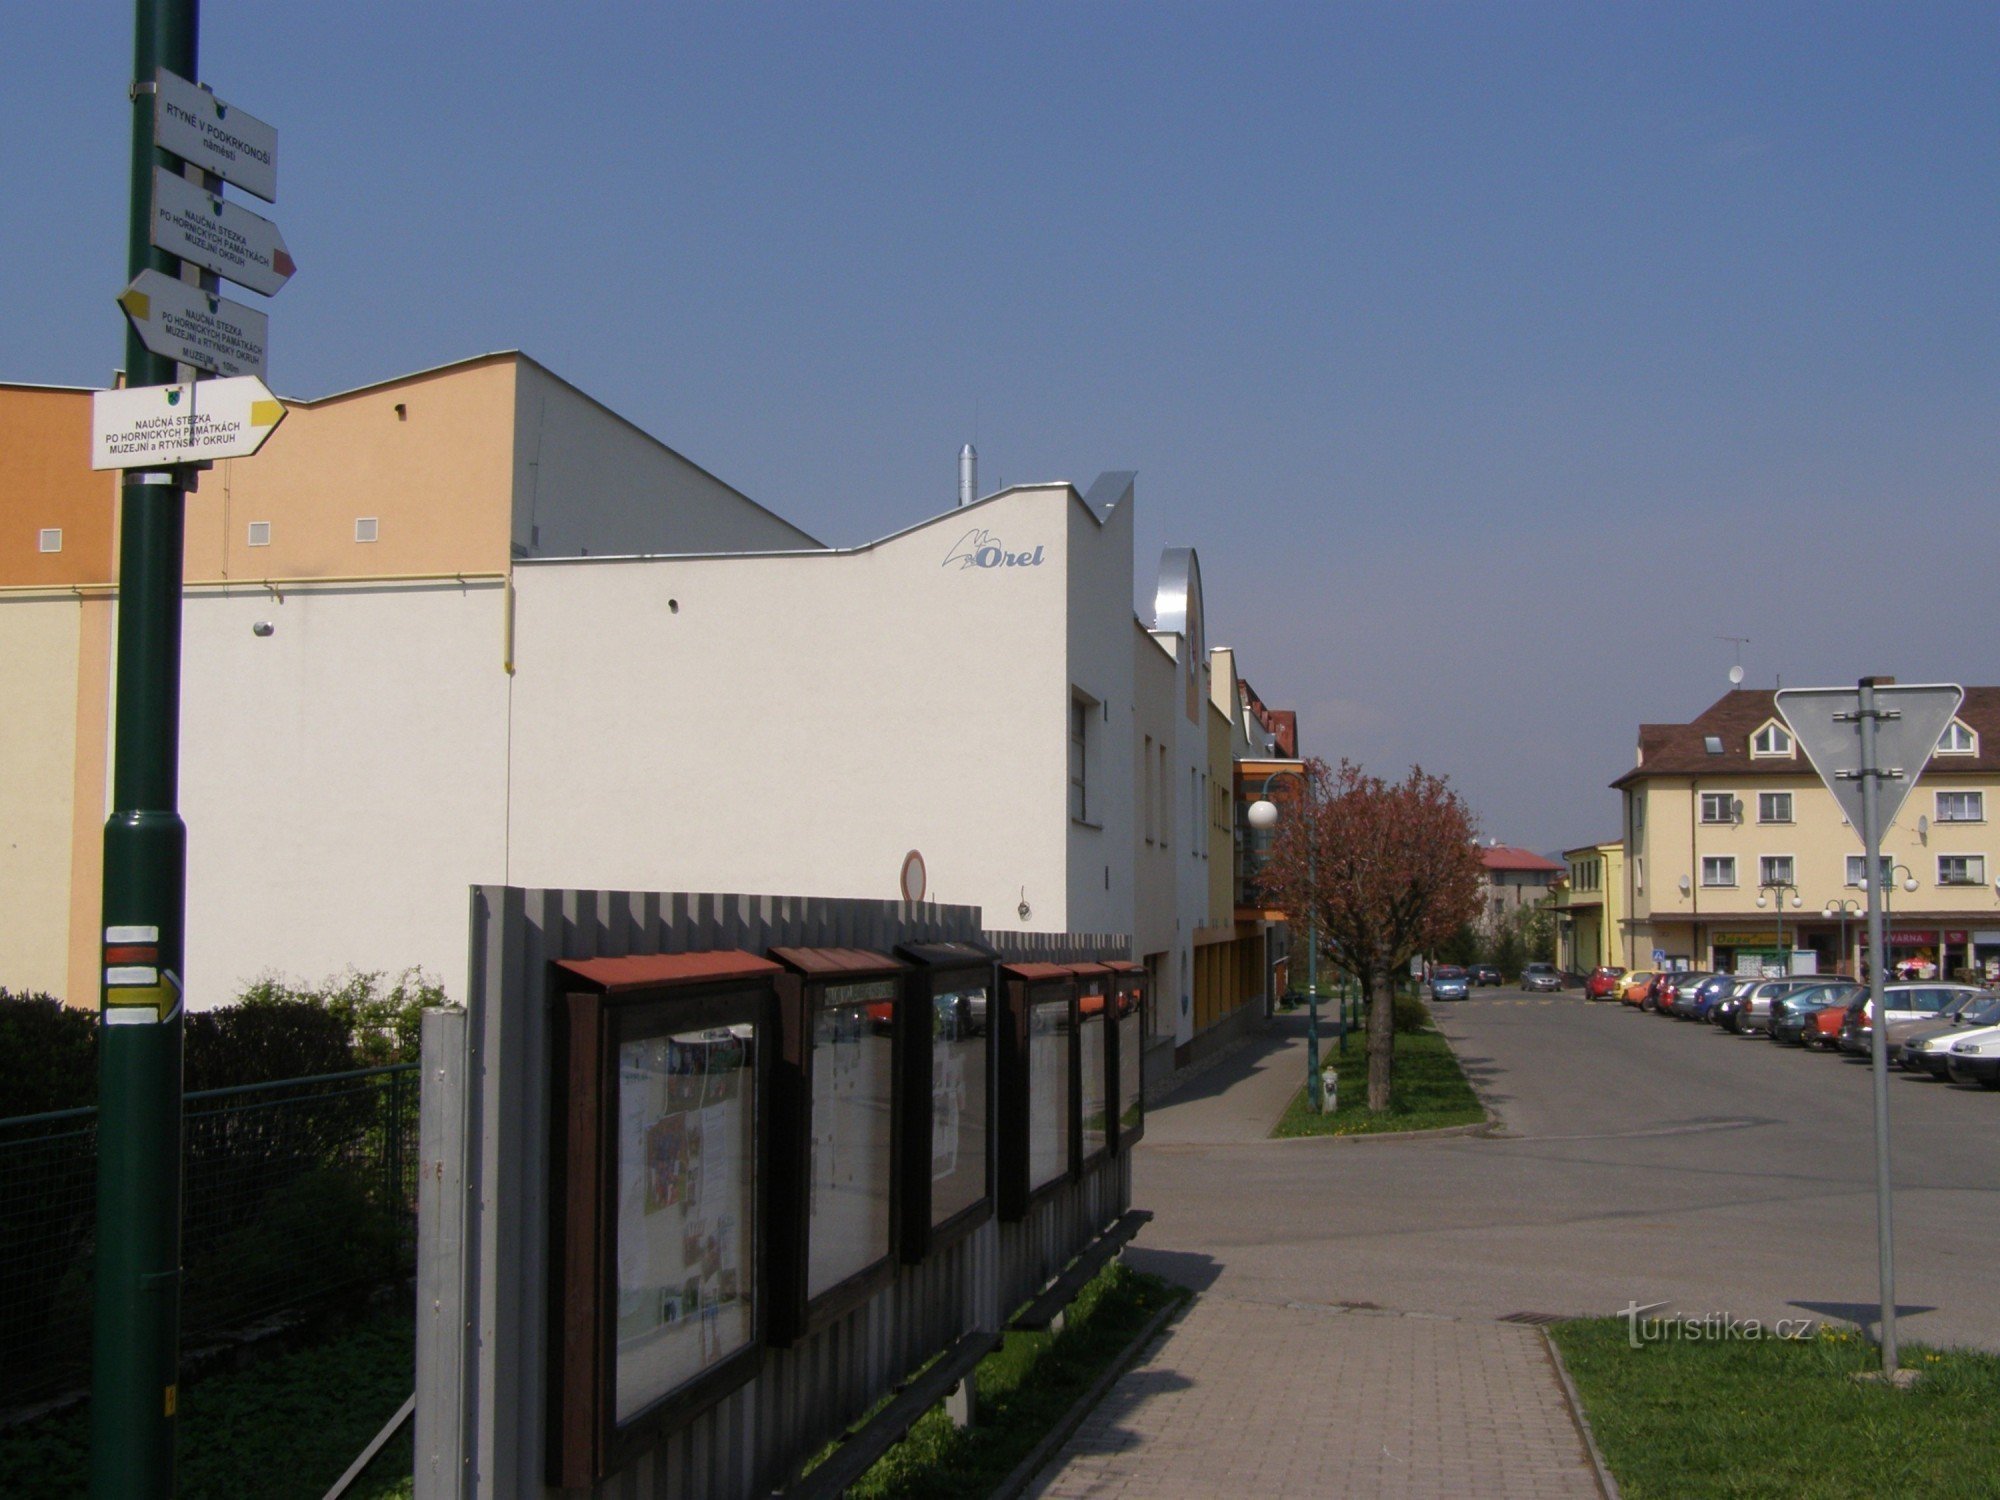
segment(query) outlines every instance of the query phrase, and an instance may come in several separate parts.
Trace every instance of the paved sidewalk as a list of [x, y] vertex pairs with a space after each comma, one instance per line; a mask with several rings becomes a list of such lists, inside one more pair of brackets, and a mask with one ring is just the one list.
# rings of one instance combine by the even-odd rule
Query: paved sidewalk
[[[1394, 1312], [1327, 1305], [1330, 1266], [1322, 1262], [1281, 1301], [1268, 1281], [1242, 1296], [1227, 1267], [1191, 1246], [1164, 1246], [1159, 1267], [1202, 1289], [1191, 1308], [1115, 1386], [1028, 1491], [1055, 1500], [1110, 1496], [1254, 1500], [1258, 1497], [1599, 1497], [1603, 1492], [1541, 1332], [1520, 1323], [1427, 1316], [1421, 1307]], [[1257, 1040], [1176, 1091], [1151, 1112], [1140, 1151], [1176, 1155], [1261, 1143], [1304, 1076], [1303, 1020], [1282, 1016]], [[1232, 1208], [1251, 1223], [1276, 1182], [1254, 1171], [1240, 1178]], [[1287, 1158], [1313, 1144], [1286, 1142]]]
[[1419, 1497], [1600, 1497], [1601, 1491], [1539, 1331], [1533, 1327], [1309, 1307], [1245, 1303], [1205, 1296], [1112, 1390], [1029, 1492], [1053, 1500], [1106, 1496], [1255, 1500], [1259, 1497], [1346, 1496], [1415, 1500]]

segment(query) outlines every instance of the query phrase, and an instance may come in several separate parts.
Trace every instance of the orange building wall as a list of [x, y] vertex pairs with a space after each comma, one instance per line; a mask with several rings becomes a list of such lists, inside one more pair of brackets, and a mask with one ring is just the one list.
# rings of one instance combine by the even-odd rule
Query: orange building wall
[[[116, 474], [89, 470], [91, 395], [90, 391], [0, 384], [0, 524], [0, 587], [110, 582], [112, 576]], [[39, 532], [52, 526], [63, 530], [61, 552], [39, 552]]]

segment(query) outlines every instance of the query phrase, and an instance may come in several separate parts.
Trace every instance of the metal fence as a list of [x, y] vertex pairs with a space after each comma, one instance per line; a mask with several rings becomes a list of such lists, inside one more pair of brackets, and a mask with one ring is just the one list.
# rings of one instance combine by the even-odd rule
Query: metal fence
[[[249, 1326], [276, 1313], [307, 1307], [408, 1272], [414, 1246], [418, 1099], [417, 1064], [394, 1066], [186, 1094], [183, 1118], [182, 1344], [185, 1348]], [[96, 1109], [92, 1107], [0, 1120], [0, 1410], [53, 1397], [86, 1385], [91, 1334], [90, 1265], [95, 1236]]]

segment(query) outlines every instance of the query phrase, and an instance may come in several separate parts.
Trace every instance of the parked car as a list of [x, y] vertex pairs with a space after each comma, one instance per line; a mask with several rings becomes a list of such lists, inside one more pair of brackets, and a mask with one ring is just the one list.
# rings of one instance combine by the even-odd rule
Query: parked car
[[1551, 963], [1531, 962], [1523, 968], [1520, 984], [1524, 991], [1557, 993], [1563, 989], [1563, 976]]
[[[1975, 996], [1982, 992], [1977, 987], [1957, 984], [1900, 983], [1884, 986], [1883, 1007], [1886, 1022], [1891, 1028], [1900, 1022], [1934, 1021], [1952, 1001], [1961, 996]], [[1864, 1007], [1850, 1013], [1840, 1032], [1839, 1044], [1841, 1051], [1855, 1055], [1867, 1055], [1873, 1049], [1869, 1011]]]
[[1650, 998], [1659, 976], [1659, 971], [1648, 969], [1638, 969], [1626, 973], [1619, 982], [1618, 993], [1623, 1003], [1642, 1008]]
[[1626, 971], [1623, 967], [1606, 965], [1595, 968], [1588, 977], [1584, 987], [1586, 999], [1595, 1001], [1616, 998], [1620, 980]]
[[1829, 1007], [1809, 1017], [1801, 1044], [1809, 1050], [1820, 1049], [1838, 1052], [1840, 1045], [1840, 1035], [1850, 1012], [1867, 1006], [1866, 986], [1858, 986], [1856, 996], [1845, 1006]]
[[2000, 1027], [1975, 1029], [1953, 1040], [1946, 1051], [1947, 1076], [1951, 1082], [1959, 1084], [1977, 1083], [1988, 1089], [2000, 1089]]
[[1473, 964], [1466, 967], [1467, 977], [1470, 984], [1478, 986], [1500, 986], [1504, 984], [1504, 978], [1500, 969], [1493, 964]]
[[1666, 974], [1654, 995], [1653, 1010], [1662, 1015], [1679, 1015], [1684, 995], [1689, 994], [1713, 976], [1708, 971], [1682, 970]]
[[1818, 977], [1792, 976], [1762, 980], [1749, 990], [1731, 1019], [1730, 1028], [1740, 1034], [1760, 1033], [1768, 1030], [1773, 1005], [1778, 998], [1806, 989], [1816, 988], [1826, 982]]
[[1778, 997], [1774, 1003], [1769, 1024], [1770, 1039], [1775, 1043], [1803, 1046], [1810, 1045], [1814, 1019], [1820, 1012], [1831, 1007], [1842, 1011], [1856, 999], [1865, 996], [1865, 988], [1851, 981], [1839, 980], [1800, 989]]
[[1969, 1028], [2000, 1026], [2000, 994], [1984, 992], [1950, 1008], [1951, 1013], [1932, 1023], [1907, 1023], [1907, 1029], [1891, 1025], [1889, 1062], [1900, 1065], [1908, 1072], [1942, 1079], [1947, 1076], [1946, 1054], [1951, 1042], [1966, 1035]]
[[1733, 1016], [1748, 994], [1761, 980], [1755, 977], [1732, 976], [1727, 990], [1719, 994], [1703, 1016], [1705, 1020], [1728, 1029], [1733, 1029]]
[[1432, 968], [1429, 985], [1432, 1000], [1466, 999], [1469, 992], [1468, 977], [1465, 970], [1456, 966], [1441, 965]]
[[1697, 983], [1683, 986], [1676, 998], [1673, 1013], [1683, 1019], [1707, 1020], [1712, 1006], [1733, 990], [1736, 981], [1729, 975], [1715, 974], [1702, 979]]

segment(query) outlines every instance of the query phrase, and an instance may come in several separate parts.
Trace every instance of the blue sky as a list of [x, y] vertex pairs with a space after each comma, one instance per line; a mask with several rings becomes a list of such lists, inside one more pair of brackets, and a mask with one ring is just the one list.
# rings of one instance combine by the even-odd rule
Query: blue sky
[[[1266, 699], [1300, 708], [1308, 749], [1393, 774], [1414, 760], [1453, 777], [1494, 836], [1546, 850], [1611, 834], [1638, 721], [1688, 718], [1721, 692], [1738, 648], [1753, 686], [1847, 681], [1864, 672], [1991, 683], [2000, 457], [2000, 5], [1978, 4], [765, 5], [256, 5], [208, 0], [202, 16], [203, 81], [280, 130], [279, 222], [302, 270], [272, 305], [273, 387], [306, 398], [498, 348], [519, 347], [766, 504], [836, 544], [882, 535], [951, 503], [958, 445], [977, 442], [985, 485], [1138, 469], [1141, 573], [1171, 544], [1200, 550], [1215, 641], [1233, 646]], [[18, 211], [0, 217], [0, 261], [13, 273], [0, 379], [100, 384], [120, 357], [130, 6], [9, 7], [10, 81], [0, 100]]]

